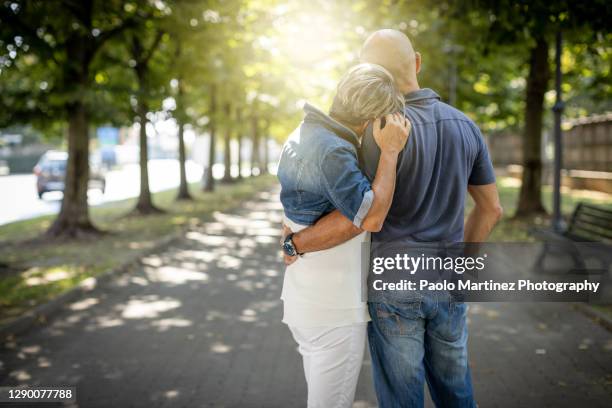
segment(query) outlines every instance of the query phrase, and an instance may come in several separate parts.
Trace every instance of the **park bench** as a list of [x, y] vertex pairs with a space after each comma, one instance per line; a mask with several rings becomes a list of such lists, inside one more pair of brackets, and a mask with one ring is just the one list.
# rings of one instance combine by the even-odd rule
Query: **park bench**
[[[612, 259], [612, 210], [585, 203], [579, 203], [575, 209], [567, 227], [564, 231], [558, 232], [551, 229], [532, 229], [532, 234], [544, 241], [543, 249], [535, 265], [539, 272], [544, 272], [544, 261], [547, 256], [568, 254], [574, 262], [573, 273], [607, 273]], [[600, 268], [587, 268], [586, 259], [594, 259], [599, 262]]]

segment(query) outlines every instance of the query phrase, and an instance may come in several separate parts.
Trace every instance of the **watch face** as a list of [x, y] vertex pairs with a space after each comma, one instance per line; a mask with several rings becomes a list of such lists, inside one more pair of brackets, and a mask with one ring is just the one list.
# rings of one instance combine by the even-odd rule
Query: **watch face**
[[283, 251], [289, 256], [295, 256], [296, 254], [295, 249], [291, 240], [288, 240], [283, 243]]

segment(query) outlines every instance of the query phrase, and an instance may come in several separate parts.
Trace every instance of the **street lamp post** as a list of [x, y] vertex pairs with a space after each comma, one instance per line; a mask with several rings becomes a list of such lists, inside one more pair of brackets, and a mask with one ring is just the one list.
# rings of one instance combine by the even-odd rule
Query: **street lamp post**
[[564, 229], [564, 222], [561, 215], [561, 181], [562, 159], [562, 143], [561, 118], [564, 107], [564, 102], [562, 101], [561, 88], [562, 73], [561, 68], [562, 36], [560, 29], [556, 36], [556, 52], [555, 56], [556, 68], [555, 83], [556, 97], [556, 101], [552, 109], [554, 113], [554, 169], [553, 192], [553, 208], [552, 227], [555, 231], [559, 232]]
[[448, 75], [449, 77], [448, 81], [449, 85], [448, 92], [448, 104], [455, 107], [457, 100], [457, 79], [458, 71], [457, 60], [459, 53], [463, 52], [463, 47], [462, 47], [451, 42], [448, 42], [443, 48], [443, 50], [447, 55], [449, 59]]

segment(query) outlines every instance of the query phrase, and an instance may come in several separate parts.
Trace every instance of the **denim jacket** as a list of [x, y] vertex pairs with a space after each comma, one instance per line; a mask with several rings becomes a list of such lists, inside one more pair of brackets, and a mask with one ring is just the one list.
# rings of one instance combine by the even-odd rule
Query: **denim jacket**
[[374, 196], [370, 183], [359, 167], [358, 153], [359, 141], [358, 136], [354, 132], [311, 105], [306, 104], [304, 108], [305, 114], [303, 122], [289, 137], [282, 150], [278, 170], [278, 176], [281, 186], [280, 199], [287, 217], [294, 222], [303, 225], [312, 225], [322, 216], [336, 209], [353, 222], [355, 226], [360, 227], [372, 204]]

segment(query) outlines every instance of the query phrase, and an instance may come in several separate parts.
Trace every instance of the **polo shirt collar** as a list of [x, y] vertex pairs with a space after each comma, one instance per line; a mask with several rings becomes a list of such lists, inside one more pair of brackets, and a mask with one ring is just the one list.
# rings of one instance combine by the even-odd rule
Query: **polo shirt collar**
[[440, 96], [430, 88], [424, 88], [411, 92], [405, 95], [405, 103], [417, 103], [422, 102], [429, 99], [435, 99], [440, 100]]

